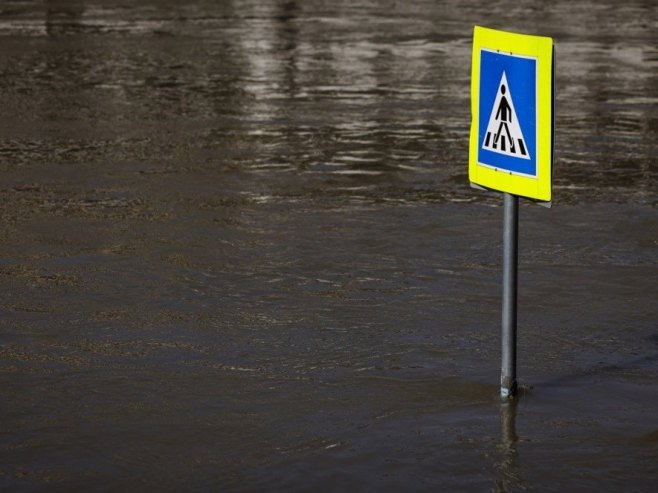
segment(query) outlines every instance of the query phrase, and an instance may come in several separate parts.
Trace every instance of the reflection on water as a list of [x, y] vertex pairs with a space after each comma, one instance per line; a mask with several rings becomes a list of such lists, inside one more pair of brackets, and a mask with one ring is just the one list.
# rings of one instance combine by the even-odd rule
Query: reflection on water
[[[650, 490], [657, 475], [655, 414], [658, 377], [655, 350], [658, 100], [657, 6], [647, 1], [388, 2], [153, 0], [5, 0], [0, 6], [0, 278], [3, 296], [0, 306], [0, 489], [81, 491], [103, 487], [119, 491], [170, 489], [257, 491], [472, 491], [529, 489]], [[519, 377], [537, 388], [522, 401], [523, 442], [515, 437], [516, 402], [498, 407], [500, 279], [500, 196], [470, 190], [467, 180], [471, 40], [473, 24], [553, 36], [557, 47], [557, 129], [554, 210], [522, 206], [520, 244]]]
[[516, 431], [516, 422], [518, 399], [514, 399], [501, 403], [500, 410], [500, 446], [501, 460], [495, 465], [499, 478], [496, 482], [496, 491], [501, 492], [508, 492], [520, 489], [524, 489], [522, 481], [519, 475], [518, 456], [517, 443], [518, 439]]

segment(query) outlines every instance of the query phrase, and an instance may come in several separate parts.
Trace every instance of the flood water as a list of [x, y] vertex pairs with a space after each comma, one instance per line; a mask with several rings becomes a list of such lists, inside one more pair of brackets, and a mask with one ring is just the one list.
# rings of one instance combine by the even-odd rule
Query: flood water
[[[654, 491], [658, 483], [658, 59], [658, 7], [655, 1], [353, 1], [3, 0], [0, 9], [0, 491], [317, 491]], [[520, 206], [519, 379], [530, 391], [510, 405], [500, 404], [499, 391], [502, 212], [500, 195], [470, 189], [467, 176], [472, 28], [477, 25], [554, 37], [557, 55], [554, 207], [549, 210], [524, 201]]]

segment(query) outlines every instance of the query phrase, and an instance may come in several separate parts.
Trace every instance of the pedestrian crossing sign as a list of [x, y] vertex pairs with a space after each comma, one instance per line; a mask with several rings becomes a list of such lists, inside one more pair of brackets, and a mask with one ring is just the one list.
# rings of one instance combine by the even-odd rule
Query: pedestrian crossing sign
[[470, 138], [469, 167], [469, 180], [474, 185], [546, 202], [551, 201], [553, 143], [554, 59], [552, 38], [511, 33], [476, 26], [474, 30], [472, 63], [471, 102], [472, 120]]

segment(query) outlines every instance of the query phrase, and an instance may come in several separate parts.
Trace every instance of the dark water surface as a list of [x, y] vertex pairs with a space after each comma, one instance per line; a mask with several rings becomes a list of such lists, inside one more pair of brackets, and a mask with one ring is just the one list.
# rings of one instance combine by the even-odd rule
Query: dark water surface
[[[344, 1], [4, 0], [0, 10], [0, 491], [655, 491], [658, 484], [658, 46], [658, 8], [655, 1]], [[502, 208], [499, 195], [471, 190], [466, 182], [472, 25], [554, 36], [557, 50], [557, 132], [553, 210], [522, 204], [520, 230], [519, 375], [533, 390], [516, 403], [503, 407], [498, 399]]]

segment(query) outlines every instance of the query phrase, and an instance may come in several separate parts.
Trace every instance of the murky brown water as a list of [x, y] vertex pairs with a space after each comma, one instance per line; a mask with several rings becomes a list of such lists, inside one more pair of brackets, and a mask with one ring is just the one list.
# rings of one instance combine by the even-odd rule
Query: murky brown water
[[[0, 491], [654, 491], [658, 480], [658, 185], [658, 8], [654, 1], [469, 2], [124, 0], [70, 1], [4, 0], [0, 6]], [[498, 401], [502, 209], [500, 196], [471, 190], [467, 182], [471, 35], [473, 24], [555, 37], [557, 52], [557, 129], [554, 210], [523, 204], [520, 223], [519, 378], [533, 390], [513, 406]]]

